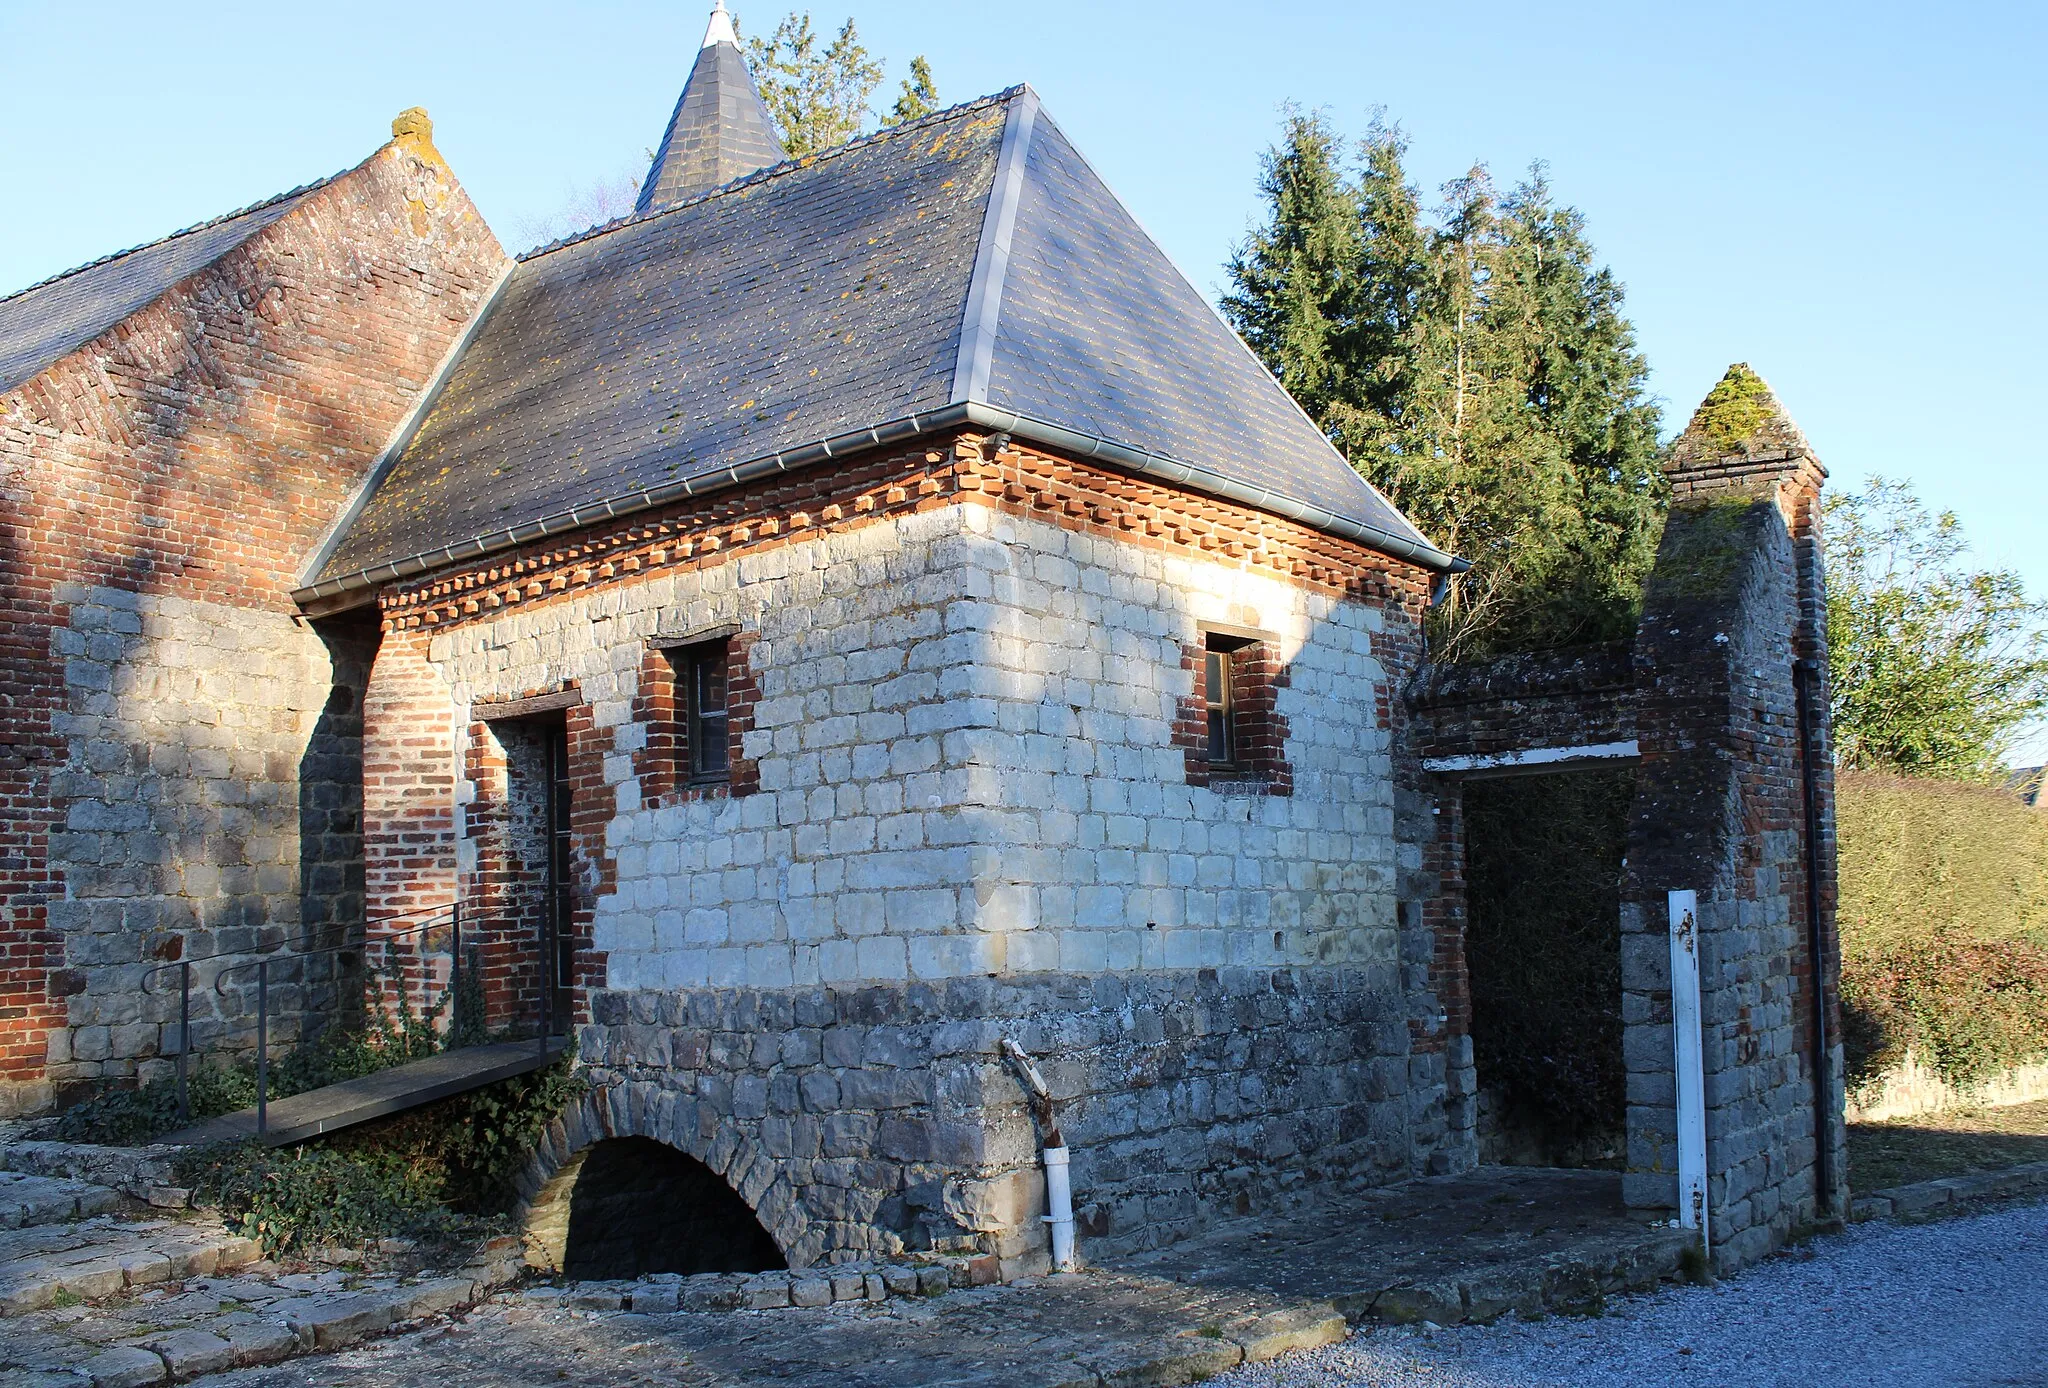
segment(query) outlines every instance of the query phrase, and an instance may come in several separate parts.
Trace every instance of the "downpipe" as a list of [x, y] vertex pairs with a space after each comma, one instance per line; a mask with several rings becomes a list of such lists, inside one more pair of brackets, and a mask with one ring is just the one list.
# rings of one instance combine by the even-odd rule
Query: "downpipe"
[[1055, 1120], [1049, 1088], [1031, 1056], [1014, 1040], [1005, 1036], [1000, 1042], [1000, 1050], [1020, 1067], [1029, 1088], [1032, 1106], [1043, 1132], [1042, 1155], [1046, 1184], [1048, 1214], [1042, 1217], [1050, 1227], [1052, 1265], [1057, 1272], [1074, 1270], [1074, 1223], [1070, 1182], [1069, 1151]]

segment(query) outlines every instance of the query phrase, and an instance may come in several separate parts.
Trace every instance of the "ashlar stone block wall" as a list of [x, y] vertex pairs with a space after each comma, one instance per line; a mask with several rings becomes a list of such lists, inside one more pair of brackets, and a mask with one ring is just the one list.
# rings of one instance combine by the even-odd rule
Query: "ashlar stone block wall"
[[[1426, 1170], [1447, 1139], [1439, 1061], [1414, 1069], [1413, 1020], [1436, 1005], [1404, 991], [1393, 818], [1394, 694], [1412, 671], [1420, 579], [1364, 600], [1186, 545], [966, 497], [720, 559], [635, 573], [387, 640], [425, 655], [403, 678], [447, 689], [451, 733], [492, 703], [575, 688], [592, 727], [588, 766], [602, 769], [601, 845], [593, 845], [581, 1052], [596, 1086], [654, 1086], [668, 1107], [663, 1121], [763, 1173], [750, 1200], [793, 1259], [967, 1244], [1022, 1262], [1042, 1255], [1035, 1135], [1018, 1081], [996, 1052], [1004, 1034], [1041, 1057], [1058, 1096], [1089, 1237], [1131, 1247], [1169, 1239], [1210, 1215], [1309, 1179], [1389, 1180]], [[639, 689], [648, 644], [739, 628], [758, 695], [742, 748], [759, 788], [684, 797], [643, 776], [651, 738]], [[1267, 634], [1282, 654], [1291, 795], [1191, 786], [1172, 723], [1194, 680], [1183, 653], [1208, 621]], [[377, 843], [401, 844], [372, 820], [371, 880], [378, 881]]]

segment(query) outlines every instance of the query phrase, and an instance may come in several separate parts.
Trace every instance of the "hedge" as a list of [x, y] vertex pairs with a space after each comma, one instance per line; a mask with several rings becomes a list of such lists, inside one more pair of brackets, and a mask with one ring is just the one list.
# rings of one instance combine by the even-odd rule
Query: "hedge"
[[1952, 1084], [1962, 1087], [2014, 1066], [2048, 1059], [2048, 814], [2027, 806], [2008, 791], [1986, 786], [1845, 771], [1837, 781], [1844, 1030], [1851, 1086], [1874, 1079], [1911, 1050]]

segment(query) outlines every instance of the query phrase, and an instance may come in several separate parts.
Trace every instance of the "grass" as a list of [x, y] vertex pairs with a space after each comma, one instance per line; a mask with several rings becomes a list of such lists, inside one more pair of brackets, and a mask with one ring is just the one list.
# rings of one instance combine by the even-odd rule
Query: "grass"
[[1870, 1192], [1909, 1183], [2048, 1160], [2048, 1099], [2023, 1105], [1928, 1115], [1885, 1122], [1852, 1124], [1848, 1131], [1851, 1182], [1857, 1191]]

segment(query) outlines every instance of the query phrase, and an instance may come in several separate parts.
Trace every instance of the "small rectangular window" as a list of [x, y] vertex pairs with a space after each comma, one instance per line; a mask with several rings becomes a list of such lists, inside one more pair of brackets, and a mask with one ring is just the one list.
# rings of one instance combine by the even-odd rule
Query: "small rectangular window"
[[1233, 652], [1212, 648], [1205, 655], [1205, 694], [1207, 711], [1206, 759], [1213, 764], [1226, 765], [1236, 762], [1236, 718], [1232, 692]]
[[729, 754], [727, 700], [728, 641], [716, 640], [678, 649], [674, 652], [679, 682], [683, 685], [685, 722], [684, 734], [691, 780], [725, 780], [729, 775]]

